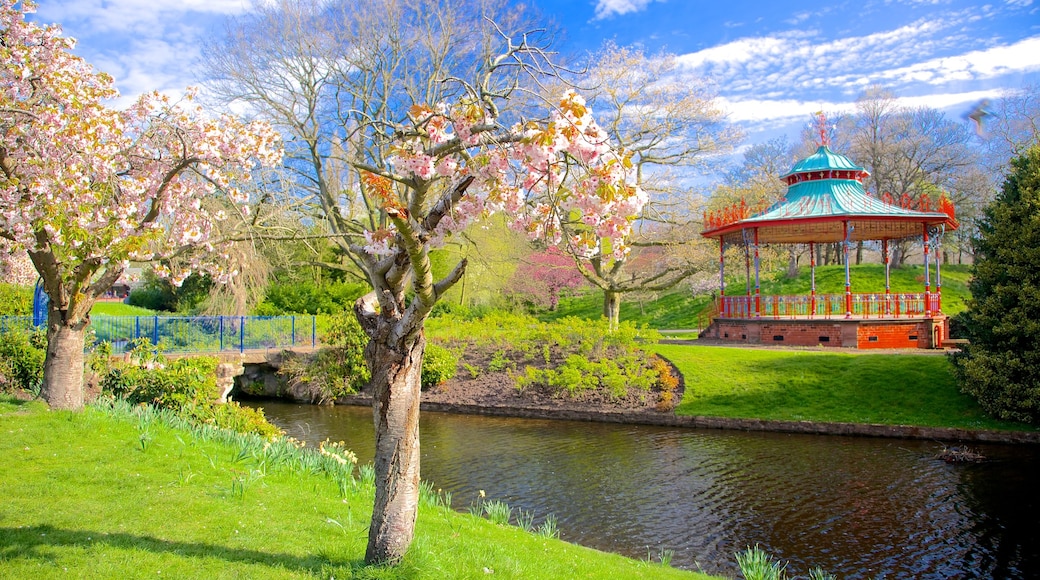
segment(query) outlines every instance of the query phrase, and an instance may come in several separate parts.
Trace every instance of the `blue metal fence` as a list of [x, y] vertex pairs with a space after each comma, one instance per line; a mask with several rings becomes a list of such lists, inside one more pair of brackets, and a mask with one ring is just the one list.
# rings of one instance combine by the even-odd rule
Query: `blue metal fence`
[[[115, 354], [123, 352], [132, 340], [146, 338], [153, 344], [161, 344], [166, 353], [245, 351], [259, 349], [272, 349], [305, 346], [313, 347], [319, 345], [317, 316], [94, 316], [89, 327], [94, 333], [95, 341], [109, 341]], [[32, 328], [32, 317], [0, 316], [0, 333], [17, 328]]]

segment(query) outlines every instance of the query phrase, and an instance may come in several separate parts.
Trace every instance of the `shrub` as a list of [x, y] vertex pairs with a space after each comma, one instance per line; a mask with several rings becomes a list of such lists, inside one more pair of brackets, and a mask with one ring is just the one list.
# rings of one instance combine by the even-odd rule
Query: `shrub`
[[5, 283], [0, 283], [0, 316], [27, 316], [32, 314], [33, 298], [33, 286], [18, 285]]
[[362, 283], [340, 282], [317, 285], [288, 282], [284, 283], [277, 282], [269, 285], [266, 291], [265, 298], [255, 310], [257, 315], [306, 314], [349, 314], [355, 301], [368, 291], [368, 287]]
[[320, 404], [329, 403], [339, 397], [357, 393], [370, 381], [370, 373], [361, 352], [341, 347], [325, 347], [308, 356], [294, 356], [286, 358], [278, 373], [288, 378], [290, 388], [298, 399], [308, 399], [312, 402]]
[[454, 352], [437, 344], [427, 343], [421, 373], [421, 386], [424, 390], [437, 385], [454, 377], [457, 370], [459, 358]]
[[1040, 424], [1040, 323], [1040, 307], [1036, 289], [1040, 284], [1040, 222], [1036, 218], [1036, 209], [1040, 201], [1040, 144], [1012, 162], [1013, 169], [1004, 184], [1002, 191], [986, 209], [978, 225], [979, 235], [973, 242], [975, 257], [970, 288], [972, 297], [961, 321], [970, 344], [952, 359], [962, 390], [975, 397], [987, 412], [1001, 419]]
[[219, 362], [216, 357], [187, 357], [169, 360], [145, 339], [138, 339], [133, 343], [125, 361], [102, 365], [92, 356], [91, 366], [101, 374], [100, 382], [103, 392], [133, 404], [147, 404], [160, 409], [168, 409], [183, 418], [202, 424], [209, 424], [243, 433], [253, 433], [269, 438], [280, 435], [282, 431], [268, 422], [260, 410], [243, 407], [234, 402], [224, 403], [217, 402], [216, 368]]
[[367, 385], [371, 377], [363, 352], [369, 339], [354, 316], [348, 312], [334, 316], [322, 316], [321, 342], [332, 346], [322, 348], [312, 355], [287, 357], [279, 373], [289, 379], [291, 389], [299, 399], [308, 399], [316, 403], [326, 403], [343, 396], [357, 393]]
[[42, 382], [46, 343], [46, 333], [42, 330], [11, 329], [4, 333], [0, 342], [0, 392], [11, 392], [20, 388], [38, 394]]

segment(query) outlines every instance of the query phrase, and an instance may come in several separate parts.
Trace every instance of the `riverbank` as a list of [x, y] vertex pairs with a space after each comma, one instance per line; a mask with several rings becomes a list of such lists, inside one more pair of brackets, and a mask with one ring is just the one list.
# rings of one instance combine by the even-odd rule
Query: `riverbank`
[[[651, 350], [669, 360], [682, 378], [677, 393], [680, 403], [675, 409], [660, 409], [653, 395], [614, 400], [602, 396], [577, 400], [543, 391], [518, 391], [508, 372], [484, 373], [477, 377], [459, 376], [423, 394], [423, 410], [546, 419], [561, 419], [700, 428], [921, 439], [964, 442], [1026, 443], [1040, 444], [1040, 431], [1027, 425], [998, 421], [986, 416], [973, 399], [960, 393], [945, 357], [934, 352], [870, 353], [814, 349], [747, 348], [686, 343], [654, 345]], [[337, 399], [338, 404], [371, 405], [371, 398], [363, 394]]]
[[0, 397], [0, 494], [0, 576], [18, 578], [104, 577], [109, 578], [418, 578], [675, 578], [706, 579], [711, 577], [621, 557], [552, 539], [449, 509], [430, 492], [421, 501], [415, 540], [404, 561], [396, 568], [372, 568], [362, 564], [373, 493], [371, 484], [358, 474], [349, 480], [335, 481], [306, 466], [308, 461], [283, 456], [279, 446], [244, 446], [231, 438], [217, 439], [172, 426], [140, 409], [121, 414], [92, 406], [78, 413], [48, 411], [42, 403]]

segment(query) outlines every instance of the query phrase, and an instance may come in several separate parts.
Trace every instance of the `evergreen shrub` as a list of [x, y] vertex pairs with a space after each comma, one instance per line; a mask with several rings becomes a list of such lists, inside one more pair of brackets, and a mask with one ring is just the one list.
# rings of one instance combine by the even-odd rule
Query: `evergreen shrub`
[[1012, 162], [1012, 171], [1005, 182], [1001, 192], [986, 209], [978, 225], [979, 234], [974, 243], [975, 260], [970, 288], [972, 297], [968, 302], [968, 309], [959, 320], [970, 343], [953, 360], [957, 377], [963, 391], [975, 397], [987, 412], [1001, 419], [1040, 424], [1040, 145], [1036, 145], [1025, 154]]

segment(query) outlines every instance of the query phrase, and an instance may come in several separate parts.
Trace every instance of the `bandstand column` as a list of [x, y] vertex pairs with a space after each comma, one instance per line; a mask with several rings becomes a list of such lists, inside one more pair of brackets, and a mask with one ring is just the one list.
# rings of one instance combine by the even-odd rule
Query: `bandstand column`
[[725, 305], [725, 290], [724, 267], [725, 245], [724, 237], [720, 237], [719, 240], [720, 251], [719, 268], [719, 297], [718, 310], [723, 317], [727, 316], [724, 311]]
[[929, 242], [928, 225], [924, 223], [923, 230], [924, 262], [925, 284], [924, 305], [925, 317], [931, 317], [931, 307], [930, 300], [931, 296], [930, 287], [929, 247], [930, 243]]
[[816, 265], [815, 252], [815, 242], [809, 242], [810, 262], [811, 285], [810, 298], [810, 308], [808, 313], [810, 317], [814, 317], [816, 310], [816, 295], [815, 272]]
[[754, 256], [755, 278], [755, 317], [760, 319], [761, 313], [760, 277], [759, 239], [759, 232], [757, 226], [754, 230]]
[[752, 297], [751, 274], [751, 245], [752, 241], [751, 234], [748, 230], [744, 229], [742, 232], [742, 237], [744, 245], [745, 263], [746, 297], [739, 316], [743, 318], [750, 318], [752, 314]]
[[937, 308], [937, 313], [941, 313], [941, 283], [940, 256], [942, 255], [941, 251], [941, 235], [943, 232], [942, 228], [945, 226], [941, 226], [935, 237], [933, 237], [933, 259], [935, 263], [936, 271], [936, 295], [937, 300], [936, 304]]
[[842, 222], [844, 238], [843, 243], [844, 266], [845, 272], [845, 296], [846, 318], [851, 318], [852, 310], [852, 297], [851, 290], [850, 267], [849, 263], [850, 245], [849, 237], [850, 231], [848, 220]]
[[887, 238], [882, 241], [882, 252], [885, 276], [885, 298], [884, 313], [887, 317], [891, 311], [890, 282], [890, 264], [889, 241]]

